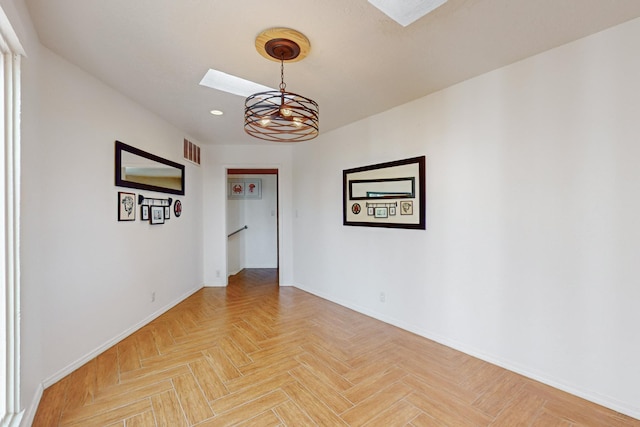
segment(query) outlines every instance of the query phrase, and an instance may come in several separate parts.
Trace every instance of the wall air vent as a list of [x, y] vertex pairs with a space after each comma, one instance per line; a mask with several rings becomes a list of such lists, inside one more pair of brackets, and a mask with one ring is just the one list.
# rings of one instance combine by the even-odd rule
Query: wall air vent
[[200, 147], [196, 145], [190, 141], [185, 138], [183, 148], [184, 154], [184, 158], [195, 164], [200, 165]]

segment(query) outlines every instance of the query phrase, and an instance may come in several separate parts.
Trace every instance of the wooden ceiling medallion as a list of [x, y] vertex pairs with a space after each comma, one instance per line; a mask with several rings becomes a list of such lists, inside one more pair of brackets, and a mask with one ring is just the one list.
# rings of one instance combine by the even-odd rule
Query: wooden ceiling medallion
[[309, 40], [301, 33], [295, 30], [288, 28], [282, 28], [278, 27], [265, 30], [256, 37], [255, 46], [260, 55], [272, 61], [280, 62], [284, 53], [284, 62], [296, 62], [305, 58], [309, 53], [311, 48]]

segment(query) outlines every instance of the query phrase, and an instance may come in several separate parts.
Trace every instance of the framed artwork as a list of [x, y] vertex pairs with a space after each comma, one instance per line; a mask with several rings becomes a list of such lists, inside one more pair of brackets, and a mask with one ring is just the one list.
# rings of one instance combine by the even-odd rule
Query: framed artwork
[[262, 195], [262, 190], [261, 179], [257, 178], [236, 178], [232, 179], [228, 179], [228, 199], [261, 199]]
[[375, 207], [374, 216], [376, 218], [387, 218], [388, 216], [388, 207]]
[[244, 180], [240, 179], [229, 179], [227, 184], [228, 186], [228, 199], [239, 199], [244, 198], [245, 194], [245, 189]]
[[162, 206], [157, 206], [154, 205], [150, 206], [150, 223], [153, 224], [162, 224], [165, 222], [164, 219], [164, 207]]
[[401, 202], [400, 203], [400, 207], [401, 215], [413, 215], [413, 202], [411, 201], [403, 201]]
[[141, 205], [141, 220], [144, 221], [149, 221], [149, 206], [147, 205]]
[[174, 214], [176, 218], [181, 216], [182, 210], [182, 204], [180, 200], [176, 200], [174, 204]]
[[245, 198], [250, 199], [248, 198], [255, 199], [261, 199], [261, 179], [245, 179]]
[[136, 205], [135, 200], [135, 193], [122, 192], [118, 192], [118, 221], [135, 221], [135, 209]]
[[164, 216], [165, 220], [171, 219], [170, 218], [170, 206], [165, 206], [164, 209]]
[[416, 229], [426, 229], [425, 218], [425, 195], [426, 191], [425, 178], [426, 156], [412, 158], [343, 170], [343, 225]]

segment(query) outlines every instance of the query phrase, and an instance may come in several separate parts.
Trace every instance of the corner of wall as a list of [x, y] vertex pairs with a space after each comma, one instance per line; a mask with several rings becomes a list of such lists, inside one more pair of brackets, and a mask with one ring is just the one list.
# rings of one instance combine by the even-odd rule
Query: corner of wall
[[36, 413], [44, 392], [44, 387], [42, 383], [40, 383], [37, 388], [33, 397], [28, 407], [24, 410], [20, 424], [20, 426], [25, 427], [32, 426]]

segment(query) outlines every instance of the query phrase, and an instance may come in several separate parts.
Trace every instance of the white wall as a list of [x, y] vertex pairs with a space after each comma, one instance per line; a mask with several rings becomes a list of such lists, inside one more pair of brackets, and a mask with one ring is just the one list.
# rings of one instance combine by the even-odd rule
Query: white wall
[[[280, 216], [279, 238], [280, 250], [279, 265], [280, 285], [293, 285], [292, 219], [292, 149], [290, 145], [269, 143], [263, 145], [238, 146], [226, 145], [210, 145], [203, 148], [202, 157], [207, 166], [204, 172], [204, 254], [205, 285], [210, 286], [225, 286], [227, 282], [227, 231], [232, 231], [232, 225], [227, 225], [226, 210], [226, 168], [246, 168], [255, 169], [259, 168], [278, 169], [279, 173], [278, 185], [279, 203], [278, 209]], [[247, 264], [247, 266], [257, 266], [258, 264]]]
[[[246, 267], [246, 239], [244, 230], [232, 235], [227, 238], [227, 264], [226, 277], [231, 276], [236, 274]], [[226, 217], [227, 231], [227, 235], [245, 226], [245, 204], [240, 201], [227, 200]]]
[[[41, 140], [27, 141], [23, 144], [38, 144], [39, 161], [36, 167], [29, 167], [30, 159], [24, 159], [26, 190], [38, 185], [40, 191], [35, 194], [25, 191], [27, 197], [38, 197], [41, 209], [23, 212], [23, 227], [36, 227], [42, 232], [37, 242], [23, 241], [25, 252], [36, 243], [43, 256], [32, 266], [25, 262], [25, 268], [37, 268], [40, 274], [39, 284], [44, 297], [46, 318], [44, 345], [47, 350], [46, 372], [52, 374], [111, 338], [141, 321], [164, 305], [203, 286], [201, 230], [201, 172], [199, 168], [186, 163], [186, 196], [173, 196], [114, 187], [114, 143], [116, 139], [174, 161], [181, 161], [183, 134], [43, 48], [41, 58], [45, 65], [40, 76], [47, 91], [40, 91], [38, 128]], [[183, 216], [171, 219], [160, 227], [141, 222], [117, 222], [117, 190], [130, 191], [152, 197], [169, 197], [182, 199]], [[151, 304], [150, 295], [155, 290], [157, 299]]]
[[[42, 385], [46, 387], [171, 305], [203, 286], [202, 241], [202, 174], [200, 168], [182, 160], [182, 139], [188, 136], [38, 44], [24, 6], [20, 2], [15, 9], [12, 2], [6, 5], [13, 11], [21, 39], [28, 42], [27, 58], [23, 61], [22, 166], [22, 400], [28, 411], [36, 401]], [[117, 192], [121, 190], [142, 193], [138, 190], [118, 188], [114, 186], [114, 143], [116, 139], [166, 158], [186, 164], [186, 196], [179, 196], [142, 191], [149, 197], [176, 197], [182, 201], [184, 214], [179, 218], [173, 217], [162, 226], [140, 222], [117, 222]], [[151, 303], [151, 292], [156, 292], [156, 301]]]
[[237, 273], [244, 268], [278, 268], [277, 221], [277, 176], [273, 174], [236, 174], [229, 175], [228, 179], [261, 179], [261, 198], [227, 199], [227, 235], [246, 225], [248, 228], [228, 238], [227, 253], [227, 275], [229, 276]]
[[[495, 71], [294, 147], [294, 217], [295, 284], [306, 290], [634, 416], [640, 419], [640, 341], [638, 337], [640, 289], [640, 197], [640, 119], [640, 20], [636, 20]], [[427, 155], [427, 231], [419, 231], [342, 226], [342, 169], [422, 155]], [[379, 292], [386, 292], [386, 302], [379, 302]]]

